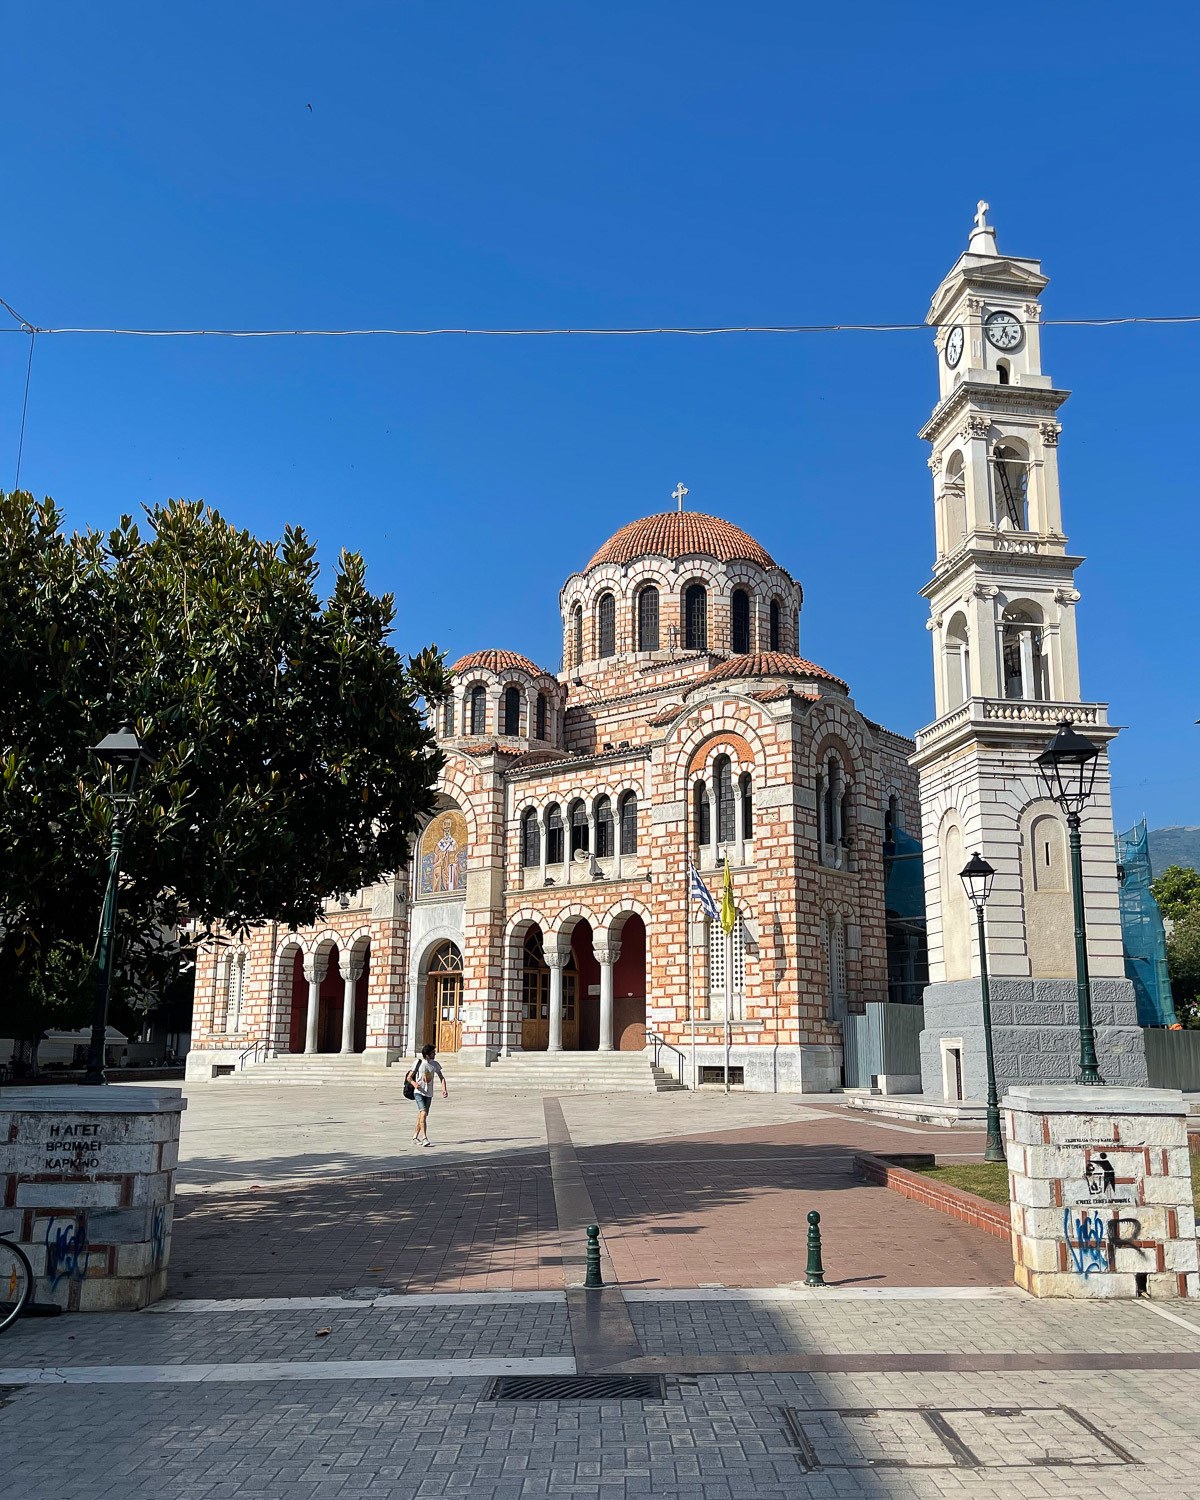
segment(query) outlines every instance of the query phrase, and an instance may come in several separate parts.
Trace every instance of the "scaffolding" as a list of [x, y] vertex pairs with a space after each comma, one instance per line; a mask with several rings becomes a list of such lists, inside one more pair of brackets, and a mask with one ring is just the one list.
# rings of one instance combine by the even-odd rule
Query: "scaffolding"
[[1162, 1027], [1176, 1024], [1167, 964], [1165, 933], [1161, 913], [1151, 890], [1152, 873], [1148, 848], [1147, 824], [1144, 818], [1140, 824], [1116, 837], [1121, 925], [1126, 976], [1133, 982], [1136, 994], [1138, 1019], [1142, 1026]]

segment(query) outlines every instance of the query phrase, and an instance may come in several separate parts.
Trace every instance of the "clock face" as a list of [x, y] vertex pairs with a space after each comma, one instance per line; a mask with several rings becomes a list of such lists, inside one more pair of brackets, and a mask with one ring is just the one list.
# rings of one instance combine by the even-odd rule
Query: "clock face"
[[984, 330], [987, 338], [994, 347], [1003, 350], [1012, 350], [1021, 341], [1021, 325], [1012, 313], [1005, 311], [994, 311], [985, 319]]
[[956, 367], [962, 356], [964, 345], [964, 334], [961, 325], [955, 325], [950, 329], [946, 339], [945, 348], [945, 358], [947, 366], [952, 369]]

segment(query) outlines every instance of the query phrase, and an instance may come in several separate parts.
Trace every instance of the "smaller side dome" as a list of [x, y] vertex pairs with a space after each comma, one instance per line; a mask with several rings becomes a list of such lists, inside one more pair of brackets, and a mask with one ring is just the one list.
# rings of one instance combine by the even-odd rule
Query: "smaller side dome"
[[505, 649], [489, 648], [464, 655], [449, 668], [454, 675], [473, 668], [497, 673], [514, 669], [523, 671], [534, 677], [549, 676], [553, 675], [521, 654]]
[[799, 657], [777, 652], [738, 654], [697, 680], [696, 686], [718, 682], [752, 678], [777, 678], [822, 680], [847, 688], [844, 681], [820, 666]]

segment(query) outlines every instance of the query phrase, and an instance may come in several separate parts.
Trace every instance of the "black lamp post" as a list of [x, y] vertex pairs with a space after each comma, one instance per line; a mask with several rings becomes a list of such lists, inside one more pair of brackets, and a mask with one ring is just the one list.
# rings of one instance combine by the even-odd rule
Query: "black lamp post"
[[1063, 720], [1052, 743], [1036, 760], [1051, 797], [1067, 815], [1071, 861], [1080, 1038], [1080, 1084], [1102, 1085], [1104, 1081], [1099, 1071], [1091, 1009], [1090, 985], [1084, 919], [1081, 847], [1081, 811], [1093, 792], [1100, 748], [1074, 730], [1070, 721]]
[[104, 1084], [105, 1043], [113, 961], [118, 877], [126, 811], [133, 797], [144, 754], [143, 748], [127, 722], [117, 731], [108, 735], [93, 749], [93, 753], [108, 772], [109, 794], [113, 809], [110, 840], [108, 876], [103, 906], [97, 955], [97, 972], [91, 1037], [84, 1084]]
[[984, 908], [991, 894], [995, 871], [977, 852], [960, 873], [968, 897], [976, 911], [980, 962], [981, 991], [987, 1074], [987, 1138], [984, 1160], [991, 1162], [1004, 1162], [1006, 1158], [1000, 1124], [994, 1060], [989, 985], [984, 918]]

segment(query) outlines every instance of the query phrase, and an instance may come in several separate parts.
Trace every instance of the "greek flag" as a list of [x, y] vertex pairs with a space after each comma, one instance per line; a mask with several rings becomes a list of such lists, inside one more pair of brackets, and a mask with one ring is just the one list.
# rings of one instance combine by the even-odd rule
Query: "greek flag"
[[720, 920], [720, 909], [710, 890], [704, 882], [694, 864], [689, 861], [689, 898], [698, 902], [707, 916], [714, 921]]

